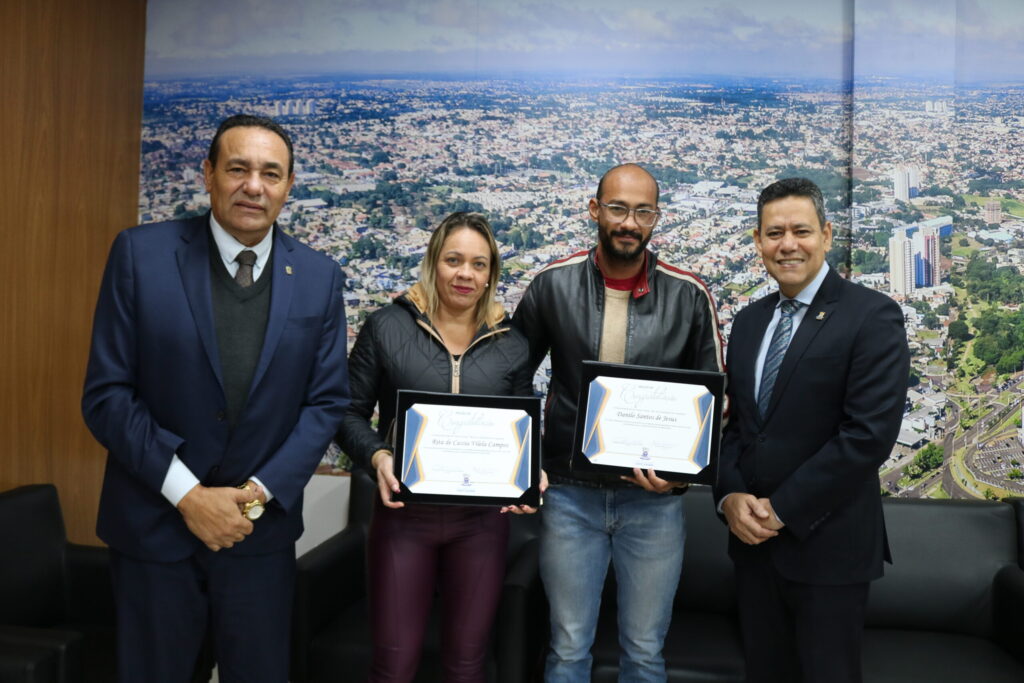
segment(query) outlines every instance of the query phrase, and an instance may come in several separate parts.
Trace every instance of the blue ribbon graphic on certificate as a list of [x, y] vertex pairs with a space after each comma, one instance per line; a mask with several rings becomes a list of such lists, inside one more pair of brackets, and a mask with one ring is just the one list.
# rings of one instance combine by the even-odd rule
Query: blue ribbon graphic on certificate
[[583, 454], [594, 464], [694, 474], [709, 464], [715, 404], [714, 395], [702, 385], [600, 376], [590, 382], [586, 407], [586, 418], [583, 436]]
[[401, 473], [401, 481], [414, 493], [492, 497], [519, 497], [530, 487], [531, 417], [523, 410], [455, 406], [418, 403], [407, 409], [403, 451], [406, 455]]

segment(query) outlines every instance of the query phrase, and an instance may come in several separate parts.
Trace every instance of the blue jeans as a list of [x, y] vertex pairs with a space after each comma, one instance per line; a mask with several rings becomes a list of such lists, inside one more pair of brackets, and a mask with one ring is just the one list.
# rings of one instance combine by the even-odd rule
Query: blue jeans
[[638, 489], [601, 489], [567, 485], [553, 485], [545, 492], [540, 551], [540, 573], [550, 605], [551, 645], [544, 678], [549, 683], [590, 681], [592, 660], [590, 651], [594, 640], [603, 587], [610, 559], [616, 573], [618, 630], [621, 651], [619, 681], [666, 681], [662, 651], [682, 564], [685, 535], [683, 497], [657, 494]]

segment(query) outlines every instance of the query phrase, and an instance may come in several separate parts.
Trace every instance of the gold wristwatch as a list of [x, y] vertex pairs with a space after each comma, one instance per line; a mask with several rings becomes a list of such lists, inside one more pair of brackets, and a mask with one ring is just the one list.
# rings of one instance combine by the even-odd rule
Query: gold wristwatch
[[[258, 497], [242, 505], [241, 511], [242, 515], [247, 519], [251, 521], [255, 521], [261, 517], [265, 510], [264, 504], [260, 502]], [[243, 490], [251, 490], [249, 481], [236, 487]]]

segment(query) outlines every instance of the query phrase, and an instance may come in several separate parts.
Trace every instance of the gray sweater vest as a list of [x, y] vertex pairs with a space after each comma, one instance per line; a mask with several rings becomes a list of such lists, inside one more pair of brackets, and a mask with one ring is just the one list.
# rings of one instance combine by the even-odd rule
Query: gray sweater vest
[[211, 289], [214, 321], [226, 397], [226, 410], [229, 427], [233, 429], [237, 424], [244, 410], [251, 387], [252, 380], [262, 348], [269, 314], [272, 273], [273, 251], [258, 280], [246, 288], [239, 286], [228, 272], [211, 237]]

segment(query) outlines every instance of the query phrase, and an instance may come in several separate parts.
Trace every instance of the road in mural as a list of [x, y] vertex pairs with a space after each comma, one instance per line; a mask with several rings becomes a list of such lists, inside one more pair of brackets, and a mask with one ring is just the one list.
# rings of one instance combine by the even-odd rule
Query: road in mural
[[[337, 260], [348, 276], [346, 299], [351, 343], [364, 317], [416, 281], [431, 228], [452, 210], [479, 210], [492, 219], [504, 258], [499, 297], [511, 312], [532, 276], [541, 266], [594, 244], [594, 229], [585, 212], [601, 172], [618, 162], [635, 161], [647, 166], [660, 181], [663, 217], [650, 244], [663, 259], [697, 273], [713, 290], [726, 337], [736, 312], [772, 289], [752, 243], [758, 190], [779, 177], [805, 175], [822, 186], [837, 237], [828, 262], [858, 282], [889, 294], [902, 304], [913, 357], [907, 405], [898, 444], [881, 470], [883, 491], [890, 496], [973, 498], [1024, 494], [1021, 387], [1024, 371], [1024, 85], [1021, 52], [994, 58], [1009, 11], [1024, 20], [1024, 10], [999, 3], [930, 3], [931, 24], [918, 17], [913, 29], [891, 28], [896, 3], [822, 3], [794, 29], [815, 37], [786, 59], [765, 48], [774, 32], [787, 30], [786, 16], [812, 3], [782, 2], [770, 14], [756, 2], [679, 4], [734, 41], [730, 56], [711, 49], [681, 55], [663, 31], [685, 31], [673, 3], [638, 3], [650, 14], [613, 19], [592, 11], [600, 25], [583, 24], [571, 50], [561, 54], [522, 50], [502, 32], [491, 3], [434, 3], [436, 15], [393, 18], [404, 9], [353, 4], [349, 14], [328, 25], [347, 36], [389, 17], [416, 39], [408, 54], [365, 47], [307, 55], [280, 47], [278, 70], [265, 57], [247, 71], [245, 52], [213, 45], [206, 63], [193, 45], [187, 59], [172, 53], [173, 23], [188, 20], [191, 2], [169, 7], [151, 1], [143, 139], [139, 214], [142, 222], [194, 215], [208, 209], [200, 167], [218, 120], [240, 111], [270, 115], [284, 124], [296, 140], [296, 183], [280, 220], [286, 230]], [[623, 69], [595, 40], [602, 35], [645, 37], [660, 58]], [[457, 30], [477, 42], [430, 51], [431, 40]], [[546, 31], [526, 22], [528, 5], [514, 2], [518, 30], [547, 37]], [[707, 62], [734, 75], [696, 75]], [[514, 66], [503, 67], [481, 44], [490, 44]], [[469, 8], [445, 24], [442, 8]], [[582, 15], [578, 4], [563, 1], [554, 8]], [[547, 367], [541, 366], [535, 389], [546, 390]], [[918, 47], [908, 52], [905, 39], [912, 29]]]

